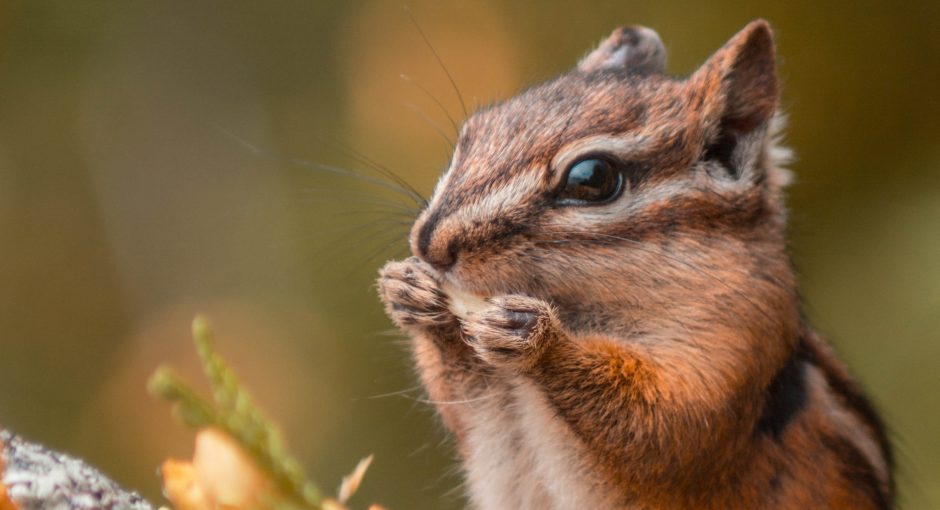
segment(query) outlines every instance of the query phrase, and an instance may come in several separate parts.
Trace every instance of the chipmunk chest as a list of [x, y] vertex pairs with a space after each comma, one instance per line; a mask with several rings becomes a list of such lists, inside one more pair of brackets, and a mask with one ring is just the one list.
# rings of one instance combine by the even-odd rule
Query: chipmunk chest
[[491, 388], [494, 396], [480, 400], [468, 412], [470, 425], [466, 439], [467, 460], [465, 467], [472, 502], [477, 509], [504, 509], [535, 508], [561, 510], [581, 508], [614, 508], [612, 495], [605, 494], [601, 482], [591, 468], [590, 457], [580, 442], [551, 408], [539, 389], [521, 378], [503, 382]]

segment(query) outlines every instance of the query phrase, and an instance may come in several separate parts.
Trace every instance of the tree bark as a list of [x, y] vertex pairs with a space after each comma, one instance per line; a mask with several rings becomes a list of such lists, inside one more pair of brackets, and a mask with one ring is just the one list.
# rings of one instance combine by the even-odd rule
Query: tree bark
[[0, 509], [6, 509], [11, 502], [18, 510], [89, 510], [93, 509], [114, 510], [154, 510], [153, 506], [135, 492], [125, 490], [97, 470], [82, 461], [26, 441], [7, 431], [0, 430], [0, 504]]

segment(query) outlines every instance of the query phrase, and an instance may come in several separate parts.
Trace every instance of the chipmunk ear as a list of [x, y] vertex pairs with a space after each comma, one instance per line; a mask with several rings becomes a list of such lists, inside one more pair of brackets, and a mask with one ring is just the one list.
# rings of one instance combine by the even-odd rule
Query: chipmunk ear
[[[717, 159], [734, 174], [739, 175], [762, 147], [765, 135], [776, 110], [778, 98], [778, 85], [775, 66], [775, 47], [772, 32], [768, 23], [763, 20], [756, 20], [747, 25], [706, 61], [704, 65], [689, 79], [690, 95], [694, 107], [698, 109], [706, 128], [706, 140], [705, 159]], [[740, 144], [746, 140], [757, 143]]]
[[666, 52], [662, 42], [654, 30], [640, 26], [625, 26], [617, 29], [594, 50], [583, 58], [577, 66], [581, 72], [590, 72], [605, 69], [623, 69], [640, 74], [661, 74], [665, 71]]

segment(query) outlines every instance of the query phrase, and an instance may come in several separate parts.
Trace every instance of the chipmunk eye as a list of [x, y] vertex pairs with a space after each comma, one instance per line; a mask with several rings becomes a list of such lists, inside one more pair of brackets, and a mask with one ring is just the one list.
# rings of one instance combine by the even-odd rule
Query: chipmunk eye
[[575, 204], [589, 202], [603, 202], [614, 198], [621, 191], [623, 178], [622, 173], [615, 168], [612, 163], [604, 159], [596, 158], [587, 158], [575, 162], [568, 170], [565, 185], [557, 197], [562, 203]]

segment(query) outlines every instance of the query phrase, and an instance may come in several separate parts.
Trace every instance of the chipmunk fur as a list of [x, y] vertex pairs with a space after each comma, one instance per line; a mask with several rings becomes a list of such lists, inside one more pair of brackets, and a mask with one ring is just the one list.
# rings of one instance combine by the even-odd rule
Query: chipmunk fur
[[[889, 509], [894, 500], [890, 446], [880, 419], [830, 348], [805, 321], [786, 245], [785, 150], [778, 146], [779, 114], [774, 40], [768, 23], [758, 20], [746, 26], [685, 80], [665, 76], [665, 51], [655, 31], [641, 27], [618, 28], [570, 72], [475, 113], [464, 123], [450, 165], [410, 233], [413, 258], [387, 264], [381, 271], [378, 290], [392, 320], [410, 335], [419, 376], [458, 446], [472, 507], [483, 509]], [[458, 295], [478, 295], [478, 307], [458, 315], [451, 310]]]

